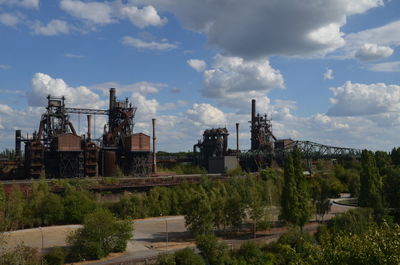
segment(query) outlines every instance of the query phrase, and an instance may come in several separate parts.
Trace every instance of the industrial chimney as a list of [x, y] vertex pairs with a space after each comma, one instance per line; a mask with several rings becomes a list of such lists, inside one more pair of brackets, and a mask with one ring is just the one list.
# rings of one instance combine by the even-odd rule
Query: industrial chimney
[[156, 120], [154, 117], [152, 120], [153, 136], [153, 160], [152, 167], [153, 173], [157, 173], [157, 169], [156, 156], [156, 141], [155, 124]]
[[86, 129], [88, 129], [87, 134], [87, 140], [90, 141], [91, 141], [91, 123], [92, 115], [87, 115], [87, 124], [88, 128]]

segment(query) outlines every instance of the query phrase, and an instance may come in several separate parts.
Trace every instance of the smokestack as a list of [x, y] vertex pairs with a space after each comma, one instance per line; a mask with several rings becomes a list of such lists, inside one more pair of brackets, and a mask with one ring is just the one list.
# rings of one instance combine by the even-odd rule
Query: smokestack
[[256, 114], [256, 101], [254, 98], [252, 101], [251, 119], [251, 150], [254, 150], [255, 148], [254, 130]]
[[115, 88], [110, 88], [110, 93], [109, 106], [109, 110], [110, 110], [114, 108], [114, 104], [116, 100], [116, 92]]
[[155, 124], [156, 120], [154, 117], [152, 120], [153, 136], [153, 163], [152, 167], [153, 173], [157, 173], [157, 169], [156, 156], [156, 141]]
[[21, 130], [16, 130], [15, 133], [15, 159], [18, 161], [22, 160], [21, 159]]
[[236, 123], [236, 152], [238, 158], [239, 156], [239, 123]]
[[87, 124], [88, 128], [87, 135], [87, 140], [90, 141], [91, 139], [91, 123], [92, 115], [87, 115]]

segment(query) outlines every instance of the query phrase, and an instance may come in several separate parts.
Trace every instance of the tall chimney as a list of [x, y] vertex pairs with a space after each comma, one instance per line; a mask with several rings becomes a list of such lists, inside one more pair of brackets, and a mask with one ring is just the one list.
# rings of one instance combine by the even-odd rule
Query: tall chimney
[[154, 117], [152, 120], [153, 136], [153, 162], [152, 167], [153, 173], [157, 173], [157, 169], [156, 156], [156, 139], [155, 126], [156, 120]]
[[21, 159], [21, 130], [16, 130], [15, 133], [15, 157], [16, 161], [20, 161]]
[[255, 125], [256, 111], [256, 101], [254, 98], [252, 101], [251, 119], [251, 150], [254, 150], [255, 148], [255, 142], [254, 129]]
[[87, 135], [87, 140], [90, 141], [91, 139], [91, 123], [92, 115], [87, 115], [87, 124], [88, 128]]
[[110, 89], [109, 93], [110, 91], [109, 107], [110, 110], [114, 108], [114, 104], [116, 100], [116, 92], [115, 88], [110, 88]]
[[238, 158], [239, 156], [239, 123], [236, 123], [236, 152]]

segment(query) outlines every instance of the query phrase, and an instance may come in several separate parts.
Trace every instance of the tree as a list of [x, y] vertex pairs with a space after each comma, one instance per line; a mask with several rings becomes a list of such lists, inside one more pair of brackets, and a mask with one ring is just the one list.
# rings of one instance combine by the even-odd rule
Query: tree
[[330, 188], [327, 180], [322, 178], [316, 178], [314, 181], [314, 185], [312, 189], [312, 198], [314, 202], [316, 210], [316, 214], [321, 216], [322, 221], [325, 214], [329, 211], [331, 207], [331, 203], [329, 199], [329, 196]]
[[214, 216], [208, 199], [205, 194], [196, 194], [194, 198], [187, 203], [185, 209], [186, 207], [185, 223], [191, 233], [195, 236], [203, 234], [208, 234], [213, 231], [214, 223], [213, 225]]
[[297, 212], [298, 198], [297, 187], [294, 170], [293, 163], [293, 158], [292, 154], [287, 154], [284, 165], [284, 183], [281, 198], [281, 219], [291, 223], [296, 223], [297, 218], [296, 217], [297, 215], [296, 210]]
[[369, 207], [373, 208], [376, 218], [381, 219], [383, 214], [382, 183], [382, 179], [379, 174], [373, 154], [370, 151], [364, 150], [362, 151], [361, 160], [362, 168], [360, 176], [360, 185], [359, 206], [364, 207]]
[[205, 264], [202, 258], [198, 255], [191, 249], [190, 248], [186, 248], [181, 250], [180, 250], [175, 253], [175, 264], [178, 265], [205, 265]]
[[11, 193], [7, 196], [6, 195], [5, 212], [5, 220], [4, 227], [5, 225], [5, 230], [15, 230], [21, 227], [22, 227], [24, 218], [25, 201], [23, 197], [23, 195], [18, 185], [15, 183], [12, 187], [12, 189]]
[[213, 234], [208, 235], [201, 235], [196, 238], [196, 246], [200, 251], [202, 256], [205, 260], [207, 264], [217, 265], [230, 264], [230, 255], [228, 247], [225, 243], [219, 243], [217, 237]]
[[83, 220], [85, 215], [89, 213], [94, 212], [97, 206], [95, 201], [91, 198], [91, 194], [89, 192], [85, 191], [78, 190], [74, 187], [68, 186], [66, 189], [64, 197], [65, 221], [68, 223], [81, 223]]
[[76, 260], [91, 259], [98, 259], [103, 257], [112, 252], [120, 252], [125, 250], [128, 242], [132, 237], [132, 233], [133, 229], [132, 224], [128, 221], [122, 221], [115, 218], [108, 210], [103, 209], [99, 209], [94, 212], [85, 216], [84, 221], [83, 228], [79, 229], [68, 238], [68, 242], [71, 246], [71, 252], [72, 258]]
[[286, 221], [299, 226], [301, 229], [311, 216], [312, 209], [310, 201], [310, 197], [306, 180], [303, 174], [301, 163], [301, 155], [299, 150], [295, 148], [292, 153], [287, 155], [284, 167], [284, 178], [285, 180], [282, 192], [281, 201], [281, 218]]

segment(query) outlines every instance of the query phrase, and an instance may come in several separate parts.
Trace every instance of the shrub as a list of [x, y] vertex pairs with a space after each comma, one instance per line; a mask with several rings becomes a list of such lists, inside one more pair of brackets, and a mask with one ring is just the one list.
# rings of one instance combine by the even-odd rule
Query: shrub
[[64, 264], [65, 257], [65, 253], [63, 249], [59, 247], [54, 247], [49, 253], [44, 256], [44, 258], [47, 264], [52, 265], [60, 265]]

